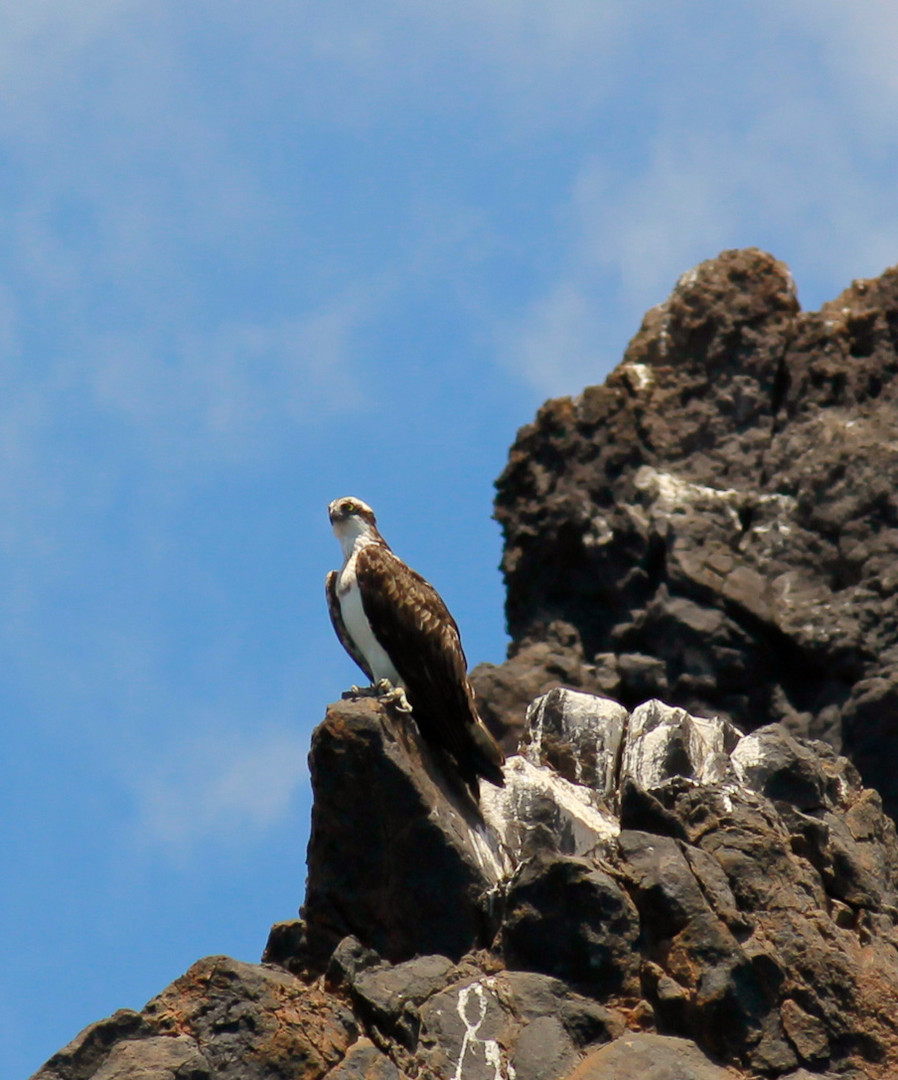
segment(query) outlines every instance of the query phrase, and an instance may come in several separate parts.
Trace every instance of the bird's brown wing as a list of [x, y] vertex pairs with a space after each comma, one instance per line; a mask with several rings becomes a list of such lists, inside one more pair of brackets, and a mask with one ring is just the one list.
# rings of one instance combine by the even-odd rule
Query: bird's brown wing
[[338, 571], [330, 571], [326, 578], [326, 593], [329, 615], [337, 636], [346, 651], [367, 676], [369, 682], [373, 682], [373, 675], [360, 651], [356, 647], [349, 634], [344, 623], [336, 589], [338, 575]]
[[457, 625], [435, 588], [384, 545], [372, 544], [363, 548], [357, 557], [356, 572], [362, 586], [362, 604], [376, 638], [389, 655], [406, 688], [406, 694], [423, 737], [448, 749], [462, 767], [468, 766], [497, 783], [502, 782], [498, 768], [505, 758], [478, 716]]

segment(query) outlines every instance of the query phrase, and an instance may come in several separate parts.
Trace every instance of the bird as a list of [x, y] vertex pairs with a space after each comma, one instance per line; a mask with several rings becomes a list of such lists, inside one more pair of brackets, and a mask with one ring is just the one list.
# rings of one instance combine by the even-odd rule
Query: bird
[[478, 714], [457, 624], [434, 587], [394, 553], [378, 529], [373, 509], [358, 497], [339, 497], [328, 504], [329, 519], [343, 552], [343, 566], [326, 574], [326, 591], [329, 613], [338, 639], [372, 684], [366, 691], [354, 686], [354, 692], [382, 696], [412, 714], [424, 741], [449, 753], [460, 775], [476, 796], [478, 776], [503, 787], [504, 754]]

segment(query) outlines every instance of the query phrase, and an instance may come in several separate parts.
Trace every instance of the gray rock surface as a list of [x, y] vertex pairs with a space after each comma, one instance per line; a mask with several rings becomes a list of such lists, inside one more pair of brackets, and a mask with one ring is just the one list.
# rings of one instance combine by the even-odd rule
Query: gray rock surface
[[631, 1033], [594, 1052], [571, 1075], [571, 1080], [681, 1080], [732, 1080], [732, 1072], [712, 1063], [692, 1041], [643, 1033]]
[[[387, 1043], [397, 1067], [411, 1075], [425, 1067], [434, 1076], [453, 1076], [463, 1060], [464, 1075], [511, 1076], [509, 1071], [575, 1067], [591, 1043], [612, 1041], [627, 1026], [692, 1040], [712, 1061], [771, 1077], [804, 1069], [889, 1076], [882, 1062], [898, 1063], [898, 929], [898, 841], [876, 793], [863, 788], [858, 771], [825, 743], [801, 741], [782, 725], [768, 725], [742, 737], [727, 719], [702, 719], [653, 699], [628, 712], [607, 699], [560, 688], [533, 703], [522, 742], [526, 756], [509, 759], [505, 789], [483, 785], [478, 821], [434, 801], [427, 818], [446, 849], [432, 865], [477, 864], [481, 845], [496, 853], [496, 877], [471, 891], [468, 872], [443, 877], [440, 893], [448, 921], [481, 928], [470, 947], [482, 951], [390, 963], [369, 950], [381, 933], [375, 926], [338, 946], [328, 968], [332, 985], [342, 985], [368, 1035]], [[385, 712], [379, 722], [394, 734], [380, 748], [395, 764], [390, 783], [413, 786], [382, 799], [378, 826], [386, 836], [399, 829], [415, 799], [453, 800], [454, 789], [432, 782], [436, 763], [420, 764], [421, 747]], [[326, 781], [348, 824], [363, 814], [371, 794], [357, 780], [371, 746], [354, 737], [353, 726], [369, 731], [375, 704], [333, 706], [324, 727], [342, 738], [343, 781], [331, 774]], [[354, 857], [352, 832], [330, 837], [309, 867], [346, 891], [329, 894], [338, 909], [348, 908], [365, 885], [371, 869]], [[325, 854], [340, 859], [339, 876], [322, 862]], [[581, 1001], [575, 1021], [571, 994]]]
[[242, 963], [226, 957], [211, 957], [198, 962], [139, 1013], [123, 1011], [85, 1030], [35, 1074], [35, 1080], [122, 1080], [168, 1078], [175, 1080], [264, 1080], [317, 1080], [339, 1064], [361, 1031], [346, 1003], [304, 983], [280, 968]]
[[551, 974], [586, 990], [601, 1000], [615, 993], [633, 991], [638, 968], [638, 955], [634, 949], [639, 935], [639, 918], [629, 897], [619, 881], [588, 859], [542, 854], [525, 861], [508, 886], [501, 936], [502, 951], [509, 967]]
[[[215, 957], [201, 962], [139, 1013], [124, 1011], [89, 1029], [45, 1065], [39, 1080], [141, 1077], [203, 1078], [258, 1077], [409, 1079], [646, 1076], [886, 1079], [898, 1068], [898, 848], [894, 826], [852, 765], [825, 744], [803, 742], [775, 724], [740, 737], [727, 720], [702, 720], [654, 700], [628, 713], [607, 700], [561, 689], [534, 704], [524, 743], [534, 760], [514, 757], [506, 766], [515, 783], [468, 807], [396, 716], [371, 701], [333, 705], [314, 742], [342, 765], [324, 778], [327, 794], [343, 811], [317, 824], [331, 833], [315, 838], [308, 893], [327, 881], [331, 901], [340, 911], [355, 905], [356, 937], [346, 936], [316, 968], [321, 948], [308, 946], [316, 921], [276, 924], [263, 967]], [[401, 958], [425, 932], [413, 925], [392, 961], [373, 946], [400, 938], [359, 920], [357, 898], [377, 871], [361, 821], [372, 793], [358, 779], [364, 769], [389, 785], [379, 806], [378, 826], [384, 838], [424, 829], [423, 866], [453, 869], [440, 879], [440, 903], [455, 926], [477, 927], [468, 949]], [[507, 845], [516, 830], [501, 815], [525, 804], [528, 789], [543, 810], [529, 821], [540, 843]], [[592, 816], [607, 830], [587, 854], [566, 853], [571, 834], [558, 825]], [[469, 887], [482, 848], [500, 853], [484, 888]], [[545, 755], [595, 786], [570, 781], [542, 761]], [[390, 841], [378, 847], [385, 873], [394, 857]], [[596, 745], [616, 750], [597, 769]], [[442, 908], [428, 906], [428, 918], [442, 919]]]
[[615, 790], [625, 727], [628, 718], [626, 709], [610, 699], [597, 699], [594, 694], [578, 693], [559, 688], [535, 700], [526, 718], [525, 738], [521, 746], [521, 753], [534, 764], [548, 765], [559, 775], [570, 781], [594, 789], [603, 799], [608, 799]]

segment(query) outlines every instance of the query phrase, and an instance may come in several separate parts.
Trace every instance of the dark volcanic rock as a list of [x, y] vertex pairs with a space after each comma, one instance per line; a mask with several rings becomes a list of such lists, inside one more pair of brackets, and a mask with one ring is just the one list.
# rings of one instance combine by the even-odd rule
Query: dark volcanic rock
[[596, 1044], [608, 1042], [623, 1033], [623, 1023], [620, 1015], [598, 1004], [595, 1000], [576, 993], [563, 981], [546, 975], [523, 971], [505, 971], [501, 977], [503, 986], [507, 989], [516, 1016], [525, 1024], [547, 1017], [558, 1018], [574, 1045], [581, 1049]]
[[[685, 274], [667, 301], [647, 314], [623, 361], [603, 385], [546, 404], [519, 434], [498, 487], [496, 512], [504, 530], [508, 625], [514, 640], [507, 666], [518, 675], [521, 654], [546, 639], [548, 626], [565, 625], [569, 644], [553, 640], [551, 668], [557, 683], [606, 693], [616, 662], [617, 696], [628, 707], [655, 695], [699, 715], [726, 715], [745, 731], [781, 719], [795, 732], [843, 745], [892, 813], [898, 812], [898, 772], [889, 766], [898, 746], [898, 268], [873, 281], [858, 282], [818, 313], [801, 313], [787, 267], [757, 250], [728, 251]], [[478, 685], [479, 694], [507, 703], [501, 667]], [[547, 683], [550, 673], [537, 656], [529, 678]]]
[[524, 728], [527, 710], [533, 701], [555, 687], [582, 687], [617, 696], [620, 681], [616, 668], [616, 659], [612, 657], [614, 666], [610, 671], [600, 662], [586, 664], [578, 633], [574, 627], [559, 621], [547, 625], [540, 639], [513, 644], [507, 661], [500, 665], [486, 663], [478, 665], [470, 674], [481, 714], [508, 754], [515, 753]]
[[370, 1026], [394, 1038], [411, 1049], [416, 1045], [420, 1023], [417, 1006], [446, 986], [452, 963], [448, 958], [439, 956], [423, 956], [394, 966], [385, 964], [363, 970], [355, 975], [350, 984], [351, 995], [358, 1010]]
[[533, 1080], [567, 1076], [580, 1059], [583, 1050], [619, 1036], [623, 1030], [622, 1016], [575, 992], [560, 980], [529, 972], [502, 971], [485, 977], [462, 979], [429, 999], [421, 1009], [421, 1036], [416, 1062], [424, 1076], [447, 1079], [458, 1076], [493, 1080], [497, 1078], [529, 1077]]
[[[139, 1013], [122, 1012], [88, 1030], [42, 1069], [41, 1080], [107, 1080], [144, 1075], [186, 1080], [268, 1077], [397, 1080], [423, 1075], [437, 1080], [634, 1075], [711, 1077], [784, 1076], [890, 1080], [898, 1064], [898, 840], [876, 794], [862, 788], [857, 771], [825, 744], [804, 743], [776, 725], [739, 737], [727, 721], [700, 719], [654, 700], [625, 715], [613, 701], [556, 689], [532, 707], [524, 744], [533, 759], [510, 758], [504, 789], [482, 783], [479, 806], [464, 804], [402, 720], [371, 701], [336, 705], [314, 738], [315, 770], [334, 768], [316, 788], [319, 834], [313, 838], [308, 896], [330, 901], [360, 933], [330, 946], [339, 915], [324, 917], [307, 901], [307, 921], [277, 924], [265, 954], [281, 966], [254, 966], [216, 957], [200, 963]], [[400, 959], [413, 941], [450, 940], [461, 950], [459, 926], [492, 948]], [[418, 889], [429, 920], [443, 919], [449, 928], [414, 922]], [[393, 963], [367, 943], [403, 941]], [[612, 809], [617, 804], [643, 827], [622, 829]], [[569, 775], [591, 780], [592, 786], [562, 777], [542, 759], [557, 760]], [[441, 875], [439, 905], [422, 873]], [[372, 804], [375, 780], [397, 795]], [[377, 887], [403, 912], [406, 928], [386, 906]], [[595, 747], [614, 748], [602, 763]]]
[[503, 950], [509, 966], [553, 975], [590, 990], [599, 997], [626, 990], [635, 976], [637, 965], [634, 946], [639, 933], [639, 921], [629, 897], [610, 875], [583, 859], [537, 856], [525, 864], [510, 885], [502, 931]]
[[462, 785], [451, 783], [452, 772], [434, 758], [412, 723], [369, 699], [334, 704], [314, 734], [309, 760], [314, 799], [308, 855], [309, 876], [303, 913], [307, 926], [307, 962], [314, 971], [323, 971], [336, 944], [350, 934], [391, 962], [421, 954], [442, 954], [455, 959], [484, 940], [486, 896], [501, 877], [503, 865], [495, 843], [491, 847], [476, 809]]
[[571, 1080], [681, 1080], [731, 1080], [732, 1073], [714, 1064], [691, 1041], [675, 1038], [665, 1038], [645, 1033], [631, 1033], [592, 1053], [571, 1076]]
[[328, 1080], [401, 1080], [402, 1076], [394, 1062], [384, 1054], [369, 1040], [362, 1038], [352, 1046], [341, 1063], [328, 1074]]
[[[366, 947], [354, 937], [350, 935], [342, 940], [331, 955], [325, 974], [325, 984], [330, 990], [353, 986], [359, 975], [369, 969], [380, 965], [384, 962], [375, 951]], [[272, 961], [284, 967], [289, 967], [290, 956]], [[300, 956], [305, 947], [305, 935], [299, 945]], [[269, 955], [270, 951], [267, 947], [263, 960]]]
[[598, 699], [594, 695], [574, 693], [568, 689], [557, 688], [535, 701], [527, 719], [527, 728], [521, 741], [521, 750], [532, 763], [548, 765], [566, 780], [592, 788], [607, 800], [614, 796], [625, 728], [628, 718], [626, 710], [615, 701]]
[[[660, 1032], [692, 1039], [713, 1059], [776, 1077], [800, 1067], [876, 1070], [880, 1062], [898, 1060], [898, 1022], [885, 1003], [898, 1000], [898, 842], [875, 793], [863, 790], [857, 771], [826, 744], [802, 742], [778, 724], [742, 736], [726, 719], [703, 719], [653, 700], [628, 713], [611, 700], [557, 688], [532, 704], [521, 744], [527, 756], [509, 759], [504, 789], [482, 784], [479, 809], [459, 808], [456, 791], [426, 768], [412, 734], [372, 703], [334, 708], [314, 739], [313, 760], [324, 744], [340, 755], [340, 814], [323, 817], [317, 857], [310, 860], [309, 896], [325, 882], [339, 881], [344, 904], [381, 881], [363, 820], [374, 796], [360, 776], [380, 777], [386, 757], [405, 793], [378, 803], [377, 829], [385, 837], [424, 827], [419, 862], [440, 869], [446, 918], [478, 930], [510, 972], [453, 971], [449, 958], [429, 957], [389, 965], [355, 940], [341, 942], [330, 962], [329, 984], [346, 988], [362, 1025], [440, 1075], [453, 1076], [464, 1043], [464, 1070], [493, 1077], [498, 1062], [536, 1074], [581, 1055], [589, 1027], [607, 1042], [615, 1025], [582, 1011], [579, 1027], [543, 987], [540, 1016], [509, 993], [509, 978], [543, 978]], [[417, 867], [406, 872], [405, 920], [414, 918]], [[397, 1064], [412, 1073], [418, 1068], [395, 1051]], [[368, 947], [381, 932], [376, 925], [365, 930]], [[481, 872], [476, 890], [469, 887], [474, 866]], [[411, 805], [421, 824], [408, 824]], [[376, 856], [390, 860], [388, 844]]]

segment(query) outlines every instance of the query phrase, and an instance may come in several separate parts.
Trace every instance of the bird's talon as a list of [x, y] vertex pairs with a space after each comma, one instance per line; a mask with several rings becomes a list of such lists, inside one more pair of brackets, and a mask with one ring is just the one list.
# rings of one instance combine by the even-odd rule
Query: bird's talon
[[394, 708], [399, 712], [411, 715], [412, 709], [407, 699], [404, 688], [391, 686], [388, 692], [382, 694], [380, 699], [383, 704]]
[[384, 692], [379, 683], [363, 687], [353, 684], [344, 695], [346, 697], [360, 698], [369, 697], [380, 697]]
[[386, 705], [391, 706], [404, 713], [411, 713], [411, 707], [408, 702], [404, 688], [395, 686], [385, 677], [368, 686], [362, 687], [353, 684], [344, 694], [344, 698], [366, 698], [371, 697], [376, 698]]

